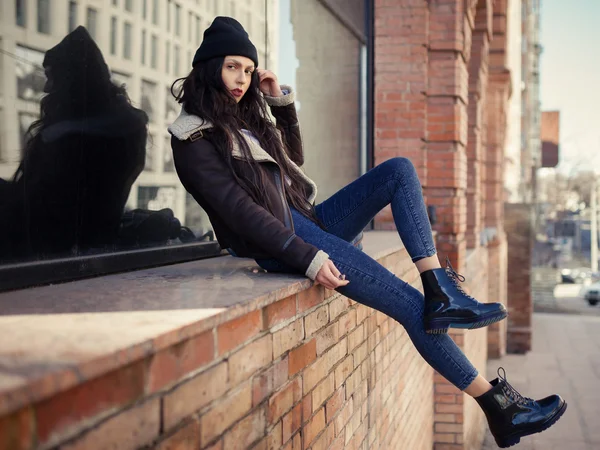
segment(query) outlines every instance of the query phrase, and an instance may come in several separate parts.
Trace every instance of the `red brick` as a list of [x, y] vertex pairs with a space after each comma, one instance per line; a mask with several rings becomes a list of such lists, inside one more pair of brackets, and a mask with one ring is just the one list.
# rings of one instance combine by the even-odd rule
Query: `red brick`
[[301, 400], [302, 396], [302, 381], [300, 377], [298, 377], [291, 381], [278, 392], [269, 399], [268, 418], [268, 424], [274, 424], [286, 413], [291, 410], [292, 406]]
[[288, 379], [288, 359], [287, 357], [275, 363], [261, 374], [255, 376], [253, 380], [253, 406], [258, 405], [274, 391], [278, 389], [286, 383]]
[[165, 428], [169, 429], [173, 427], [179, 422], [188, 417], [194, 412], [204, 407], [224, 394], [229, 388], [227, 363], [223, 362], [205, 371], [182, 384], [175, 389], [164, 396], [163, 401], [163, 412]]
[[349, 310], [349, 299], [343, 296], [339, 296], [341, 297], [332, 300], [329, 305], [329, 315], [332, 321], [345, 312]]
[[340, 387], [327, 402], [325, 410], [326, 412], [326, 419], [327, 423], [331, 422], [333, 418], [336, 414], [341, 408], [344, 403], [345, 399], [345, 391], [344, 387]]
[[313, 402], [313, 412], [315, 411], [326, 402], [329, 397], [333, 394], [334, 390], [334, 374], [330, 372], [329, 376], [316, 386], [312, 392]]
[[215, 443], [209, 446], [204, 448], [203, 450], [224, 450], [223, 447], [223, 442], [224, 441], [220, 440]]
[[454, 434], [446, 433], [434, 433], [434, 442], [445, 443], [454, 443], [455, 441], [455, 436]]
[[304, 339], [304, 332], [303, 319], [300, 318], [273, 334], [273, 357], [276, 358], [295, 347]]
[[434, 400], [436, 403], [447, 404], [451, 404], [458, 403], [457, 400], [457, 396], [453, 395], [435, 395]]
[[439, 403], [435, 405], [435, 412], [438, 413], [462, 413], [463, 411], [463, 405], [454, 404], [450, 405], [447, 405]]
[[250, 339], [262, 330], [262, 314], [260, 310], [255, 310], [239, 318], [233, 320], [221, 325], [217, 329], [218, 354], [221, 355], [237, 347]]
[[317, 355], [321, 355], [339, 341], [339, 325], [337, 321], [336, 321], [324, 329], [319, 332], [316, 337], [317, 343]]
[[352, 416], [354, 412], [354, 403], [352, 398], [349, 398], [343, 406], [339, 414], [335, 417], [334, 421], [335, 425], [335, 434], [338, 435], [344, 428]]
[[463, 425], [461, 424], [436, 423], [434, 429], [435, 432], [440, 433], [462, 433], [463, 431]]
[[201, 417], [201, 445], [204, 446], [214, 439], [222, 434], [226, 429], [237, 421], [250, 411], [252, 403], [251, 394], [251, 387], [250, 383], [246, 383], [241, 388], [222, 399]]
[[323, 292], [321, 288], [317, 287], [312, 288], [298, 293], [298, 312], [303, 312], [319, 304], [323, 301]]
[[35, 432], [33, 409], [29, 408], [25, 408], [7, 416], [0, 417], [0, 449], [28, 450], [33, 447]]
[[70, 450], [86, 450], [92, 448], [110, 448], [116, 450], [123, 450], [143, 447], [149, 444], [159, 435], [160, 425], [160, 398], [154, 398], [126, 411], [120, 413], [101, 423], [97, 426], [65, 445], [61, 445], [61, 449]]
[[341, 336], [342, 336], [348, 333], [356, 327], [356, 311], [353, 309], [347, 313], [343, 315], [339, 318], [339, 332]]
[[325, 432], [320, 435], [316, 441], [312, 444], [311, 450], [327, 450], [333, 442], [335, 438], [334, 426], [335, 425], [331, 424], [326, 428]]
[[304, 323], [305, 333], [307, 337], [311, 336], [318, 330], [324, 327], [329, 321], [329, 316], [328, 309], [327, 305], [323, 305], [312, 312], [306, 315], [304, 319]]
[[86, 382], [63, 393], [57, 395], [39, 403], [35, 409], [38, 437], [40, 444], [46, 443], [53, 435], [57, 435], [83, 421], [103, 412], [127, 405], [143, 395], [146, 379], [146, 364], [144, 360], [133, 364], [95, 379]]
[[177, 345], [160, 351], [153, 356], [150, 365], [148, 377], [147, 393], [152, 393], [158, 391], [169, 384], [198, 369], [212, 361], [214, 356], [214, 340], [212, 330], [202, 334]]
[[325, 429], [325, 415], [324, 408], [321, 408], [313, 417], [309, 422], [309, 423], [304, 426], [303, 430], [304, 446], [303, 444], [304, 449], [307, 449], [321, 431]]
[[294, 295], [269, 305], [265, 309], [265, 324], [268, 329], [295, 316], [296, 312], [296, 296]]
[[200, 422], [195, 417], [191, 421], [161, 441], [153, 450], [195, 450], [199, 448], [200, 442]]
[[315, 338], [305, 344], [289, 352], [289, 374], [293, 375], [304, 369], [307, 366], [314, 362], [316, 358], [316, 354], [317, 342]]
[[311, 417], [312, 415], [312, 396], [308, 395], [302, 399], [302, 422], [304, 423], [308, 421]]
[[248, 379], [254, 373], [261, 368], [267, 366], [273, 359], [273, 344], [271, 335], [266, 335], [245, 346], [229, 357], [229, 380], [231, 385], [234, 386]]
[[283, 417], [282, 422], [282, 431], [283, 443], [287, 443], [287, 442], [300, 428], [303, 422], [302, 417], [303, 402], [300, 402], [289, 412]]
[[245, 450], [254, 442], [266, 435], [266, 429], [265, 412], [263, 408], [259, 408], [239, 422], [224, 436], [224, 448], [228, 450]]
[[279, 422], [269, 433], [266, 439], [267, 443], [266, 450], [281, 450], [283, 442], [282, 427], [282, 422]]
[[348, 335], [348, 351], [351, 351], [359, 345], [365, 340], [364, 330], [364, 326], [362, 324], [353, 331]]

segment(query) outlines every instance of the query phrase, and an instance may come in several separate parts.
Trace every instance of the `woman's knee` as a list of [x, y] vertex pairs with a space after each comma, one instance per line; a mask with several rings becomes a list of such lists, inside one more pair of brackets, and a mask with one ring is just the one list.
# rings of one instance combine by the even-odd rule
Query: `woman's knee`
[[416, 174], [416, 170], [411, 160], [405, 157], [394, 157], [381, 164], [386, 165], [389, 169], [395, 173], [398, 173], [402, 175], [411, 175]]

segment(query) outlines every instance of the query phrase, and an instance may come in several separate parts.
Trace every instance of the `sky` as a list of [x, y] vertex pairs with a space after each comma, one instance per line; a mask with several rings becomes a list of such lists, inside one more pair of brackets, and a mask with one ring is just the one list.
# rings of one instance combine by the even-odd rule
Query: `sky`
[[542, 110], [559, 110], [561, 114], [560, 133], [560, 159], [559, 170], [567, 174], [580, 170], [595, 170], [600, 174], [600, 0], [541, 0], [541, 30], [540, 39], [543, 47], [540, 72]]

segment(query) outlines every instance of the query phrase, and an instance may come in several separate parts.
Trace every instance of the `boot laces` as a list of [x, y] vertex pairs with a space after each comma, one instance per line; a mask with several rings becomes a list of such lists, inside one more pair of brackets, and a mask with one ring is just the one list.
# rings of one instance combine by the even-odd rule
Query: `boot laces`
[[460, 284], [466, 280], [464, 276], [456, 272], [451, 265], [449, 257], [446, 257], [446, 266], [445, 270], [448, 276], [451, 280], [458, 291], [470, 299], [476, 300], [466, 292], [464, 290]]
[[504, 394], [513, 401], [519, 405], [528, 406], [535, 402], [532, 398], [525, 397], [522, 395], [507, 381], [505, 368], [499, 367], [497, 372], [499, 377], [504, 383], [502, 390]]

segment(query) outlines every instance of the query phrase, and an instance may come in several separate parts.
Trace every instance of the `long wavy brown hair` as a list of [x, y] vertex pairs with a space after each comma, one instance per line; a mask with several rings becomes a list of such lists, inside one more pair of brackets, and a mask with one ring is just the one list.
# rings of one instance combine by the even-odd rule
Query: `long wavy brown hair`
[[[287, 200], [296, 210], [323, 228], [323, 225], [316, 215], [313, 207], [307, 200], [306, 184], [297, 172], [291, 168], [291, 164], [284, 155], [285, 150], [282, 146], [282, 141], [277, 135], [277, 128], [268, 115], [266, 103], [259, 89], [259, 79], [257, 71], [253, 72], [249, 88], [238, 104], [228, 92], [221, 75], [224, 58], [219, 57], [197, 64], [187, 77], [175, 80], [171, 87], [171, 93], [184, 107], [187, 113], [195, 115], [212, 123], [214, 127], [211, 132], [205, 135], [215, 146], [226, 162], [238, 183], [258, 204], [273, 212], [267, 200], [266, 183], [264, 171], [258, 170], [258, 163], [252, 158], [249, 147], [241, 133], [241, 129], [249, 130], [268, 154], [275, 159], [281, 170], [291, 181], [291, 185], [286, 187]], [[235, 139], [241, 149], [244, 157], [250, 164], [252, 171], [252, 179], [239, 177], [232, 166], [232, 151]]]

